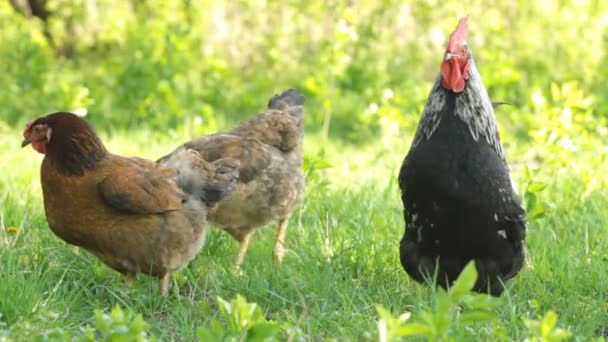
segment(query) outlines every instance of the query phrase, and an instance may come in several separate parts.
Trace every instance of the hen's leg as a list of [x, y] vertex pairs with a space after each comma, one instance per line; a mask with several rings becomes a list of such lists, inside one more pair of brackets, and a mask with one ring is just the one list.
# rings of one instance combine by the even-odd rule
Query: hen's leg
[[286, 253], [285, 242], [286, 235], [288, 224], [288, 219], [284, 219], [279, 222], [278, 230], [274, 246], [273, 255], [273, 259], [278, 262], [281, 263]]
[[400, 247], [400, 261], [404, 269], [412, 278], [418, 282], [423, 283], [428, 280], [432, 280], [435, 273], [436, 263], [436, 257], [434, 257], [419, 244], [404, 237], [401, 242]]
[[243, 230], [247, 232], [243, 234], [235, 237], [239, 242], [240, 244], [238, 253], [235, 258], [234, 261], [234, 267], [235, 271], [239, 271], [243, 262], [245, 256], [247, 252], [252, 231], [250, 230]]
[[167, 296], [169, 290], [170, 284], [170, 275], [171, 274], [167, 273], [160, 278], [160, 291], [162, 296], [165, 297]]
[[135, 279], [135, 273], [129, 272], [128, 271], [125, 275], [125, 285], [130, 288], [131, 287], [133, 286]]

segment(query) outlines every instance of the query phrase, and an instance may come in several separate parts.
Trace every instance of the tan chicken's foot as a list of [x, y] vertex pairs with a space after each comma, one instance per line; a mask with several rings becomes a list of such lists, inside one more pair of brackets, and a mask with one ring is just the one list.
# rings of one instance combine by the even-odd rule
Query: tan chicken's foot
[[286, 247], [285, 240], [287, 231], [288, 223], [288, 219], [284, 219], [279, 222], [278, 229], [274, 246], [273, 253], [273, 259], [279, 263], [281, 263], [286, 253]]
[[248, 231], [248, 232], [238, 238], [240, 244], [238, 253], [235, 258], [234, 261], [233, 268], [233, 272], [238, 275], [240, 275], [241, 271], [241, 267], [245, 256], [247, 252], [251, 235], [251, 231]]
[[168, 293], [170, 285], [170, 274], [168, 273], [166, 274], [160, 278], [160, 291], [162, 296], [165, 297], [169, 294]]
[[125, 274], [125, 285], [130, 288], [134, 285], [135, 279], [135, 273], [130, 273], [130, 272]]

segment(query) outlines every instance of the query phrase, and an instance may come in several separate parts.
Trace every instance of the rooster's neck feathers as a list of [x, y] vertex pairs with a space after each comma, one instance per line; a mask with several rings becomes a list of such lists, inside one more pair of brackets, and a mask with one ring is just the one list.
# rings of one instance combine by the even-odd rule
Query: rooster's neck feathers
[[[472, 59], [469, 71], [469, 78], [466, 82], [465, 88], [462, 92], [457, 94], [446, 89], [442, 86], [442, 76], [440, 75], [432, 88], [431, 93], [428, 99], [412, 145], [415, 146], [423, 140], [429, 140], [439, 125], [445, 115], [454, 115], [467, 124], [470, 133], [475, 141], [479, 141], [480, 138], [484, 138], [493, 148], [500, 157], [504, 160], [504, 154], [498, 131], [493, 108], [486, 89], [482, 82], [481, 77]], [[449, 96], [455, 97], [455, 101], [448, 101]]]

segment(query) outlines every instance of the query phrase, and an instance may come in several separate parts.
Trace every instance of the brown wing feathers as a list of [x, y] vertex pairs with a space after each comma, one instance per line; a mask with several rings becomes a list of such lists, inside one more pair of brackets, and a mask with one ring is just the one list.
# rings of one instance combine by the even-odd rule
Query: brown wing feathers
[[178, 209], [186, 198], [186, 194], [177, 187], [175, 183], [171, 181], [169, 177], [176, 176], [177, 170], [172, 169], [156, 168], [153, 162], [145, 163], [141, 160], [121, 159], [116, 160], [114, 167], [99, 184], [98, 188], [104, 200], [110, 205], [117, 209], [129, 212], [142, 214], [157, 213]]

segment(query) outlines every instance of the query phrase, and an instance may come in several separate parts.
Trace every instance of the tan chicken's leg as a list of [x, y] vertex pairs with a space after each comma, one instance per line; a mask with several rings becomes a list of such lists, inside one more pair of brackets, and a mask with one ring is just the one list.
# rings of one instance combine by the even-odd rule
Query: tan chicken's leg
[[125, 285], [130, 288], [134, 285], [135, 277], [135, 273], [134, 273], [129, 272], [125, 274]]
[[235, 272], [238, 273], [240, 270], [245, 256], [247, 252], [250, 239], [252, 233], [253, 232], [249, 231], [248, 232], [238, 237], [237, 238], [240, 244], [238, 253], [235, 258], [233, 267]]
[[171, 274], [167, 273], [165, 275], [160, 278], [160, 291], [162, 296], [165, 297], [168, 295], [169, 288], [170, 282], [170, 275]]
[[278, 229], [274, 246], [273, 255], [273, 259], [278, 262], [281, 263], [286, 253], [286, 247], [285, 241], [288, 224], [288, 219], [284, 219], [279, 222]]

